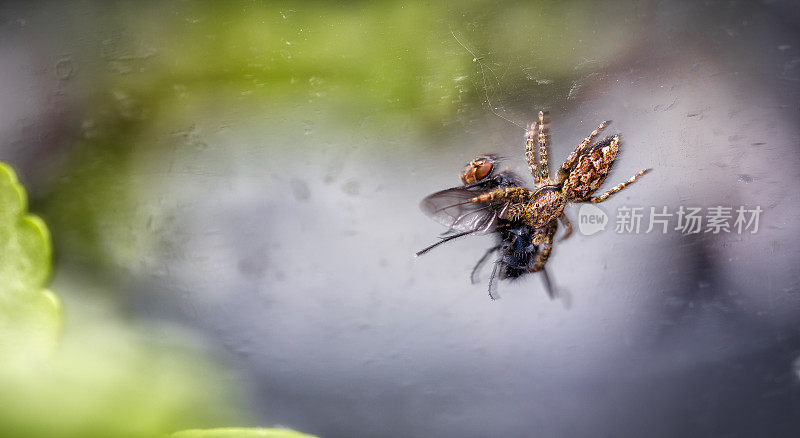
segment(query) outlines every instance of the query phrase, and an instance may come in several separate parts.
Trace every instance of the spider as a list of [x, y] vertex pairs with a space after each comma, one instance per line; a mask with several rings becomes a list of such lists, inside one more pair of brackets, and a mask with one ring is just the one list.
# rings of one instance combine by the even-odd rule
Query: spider
[[[652, 169], [648, 168], [643, 170], [599, 196], [592, 196], [602, 184], [609, 173], [618, 154], [620, 145], [620, 137], [617, 133], [596, 143], [592, 142], [610, 122], [604, 121], [582, 141], [568, 157], [559, 169], [554, 180], [549, 175], [548, 151], [550, 141], [548, 112], [539, 111], [539, 121], [532, 124], [526, 138], [526, 148], [525, 157], [536, 185], [535, 191], [522, 187], [499, 187], [481, 195], [472, 198], [468, 201], [478, 206], [489, 204], [501, 204], [507, 206], [507, 217], [511, 220], [519, 220], [540, 231], [534, 238], [533, 243], [550, 249], [556, 228], [551, 225], [557, 219], [563, 223], [566, 229], [566, 233], [562, 240], [570, 236], [573, 227], [564, 213], [565, 206], [569, 203], [589, 202], [600, 203], [622, 190]], [[534, 143], [538, 143], [538, 163], [535, 152]], [[546, 263], [549, 250], [540, 264]]]
[[[516, 277], [525, 272], [542, 271], [552, 251], [553, 239], [560, 220], [565, 227], [564, 240], [571, 235], [572, 227], [563, 210], [568, 203], [588, 202], [601, 203], [633, 182], [652, 169], [645, 169], [600, 196], [592, 196], [605, 180], [619, 152], [620, 135], [613, 135], [593, 144], [593, 140], [611, 123], [605, 120], [581, 142], [559, 169], [554, 180], [550, 179], [548, 157], [549, 141], [549, 114], [540, 111], [538, 121], [532, 124], [526, 136], [526, 160], [536, 185], [534, 191], [524, 187], [512, 173], [505, 172], [492, 176], [496, 160], [490, 155], [475, 158], [462, 173], [463, 186], [440, 191], [423, 199], [421, 209], [432, 218], [449, 228], [440, 241], [417, 253], [418, 256], [445, 242], [465, 235], [494, 232], [500, 234], [500, 244], [487, 252], [473, 271], [472, 275], [492, 251], [504, 251], [494, 267], [488, 291], [492, 300], [492, 282], [498, 265], [502, 265], [505, 272], [510, 265], [515, 274], [504, 277]], [[536, 154], [534, 144], [538, 145], [538, 161]], [[524, 254], [521, 258], [513, 254]]]

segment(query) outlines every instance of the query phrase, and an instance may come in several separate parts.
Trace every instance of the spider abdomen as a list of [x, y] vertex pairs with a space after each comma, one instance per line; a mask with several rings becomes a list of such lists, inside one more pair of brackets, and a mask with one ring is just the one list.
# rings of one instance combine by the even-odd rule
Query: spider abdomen
[[562, 189], [564, 196], [571, 202], [581, 202], [586, 200], [601, 186], [611, 169], [619, 151], [619, 135], [614, 135], [601, 141], [579, 156], [565, 179]]

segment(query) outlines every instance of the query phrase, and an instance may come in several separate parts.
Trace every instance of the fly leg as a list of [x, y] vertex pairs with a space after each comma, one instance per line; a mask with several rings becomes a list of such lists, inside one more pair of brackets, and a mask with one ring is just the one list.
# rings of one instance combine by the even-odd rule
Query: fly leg
[[473, 230], [469, 230], [471, 231], [467, 231], [455, 234], [445, 237], [441, 238], [441, 240], [419, 251], [415, 254], [417, 257], [422, 255], [441, 244], [445, 243], [456, 238], [464, 236], [476, 232]]
[[501, 248], [500, 244], [489, 249], [479, 260], [474, 267], [470, 275], [470, 279], [472, 284], [474, 284], [478, 282], [476, 275], [480, 268], [485, 262], [492, 253], [500, 249]]
[[495, 277], [497, 272], [498, 266], [501, 263], [502, 257], [495, 262], [490, 276], [488, 288], [488, 293], [489, 297], [492, 301], [496, 301], [497, 297], [493, 290]]

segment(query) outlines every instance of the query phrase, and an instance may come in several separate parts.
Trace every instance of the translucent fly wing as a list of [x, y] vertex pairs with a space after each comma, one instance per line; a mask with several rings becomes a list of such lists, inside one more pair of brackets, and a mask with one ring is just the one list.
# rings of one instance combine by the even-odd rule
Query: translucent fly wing
[[488, 203], [472, 202], [471, 199], [479, 195], [480, 191], [471, 190], [464, 187], [457, 187], [437, 192], [424, 198], [420, 205], [421, 210], [432, 219], [454, 231], [483, 233], [493, 230], [496, 225], [498, 218], [504, 217], [508, 207], [507, 203]]

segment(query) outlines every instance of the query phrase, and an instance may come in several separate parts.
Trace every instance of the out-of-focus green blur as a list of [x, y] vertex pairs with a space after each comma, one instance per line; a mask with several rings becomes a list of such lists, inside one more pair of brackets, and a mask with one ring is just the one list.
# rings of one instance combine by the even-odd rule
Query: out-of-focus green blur
[[[45, 288], [51, 267], [51, 248], [47, 228], [38, 217], [26, 214], [26, 194], [12, 169], [0, 162], [0, 333], [0, 433], [4, 437], [43, 437], [160, 436], [166, 432], [242, 419], [229, 408], [234, 400], [230, 390], [224, 387], [220, 370], [204, 358], [200, 350], [189, 346], [186, 335], [172, 329], [140, 326], [123, 320], [111, 310], [108, 302], [73, 298], [67, 302], [67, 320], [65, 324], [60, 298]], [[95, 286], [74, 284], [73, 289]]]

